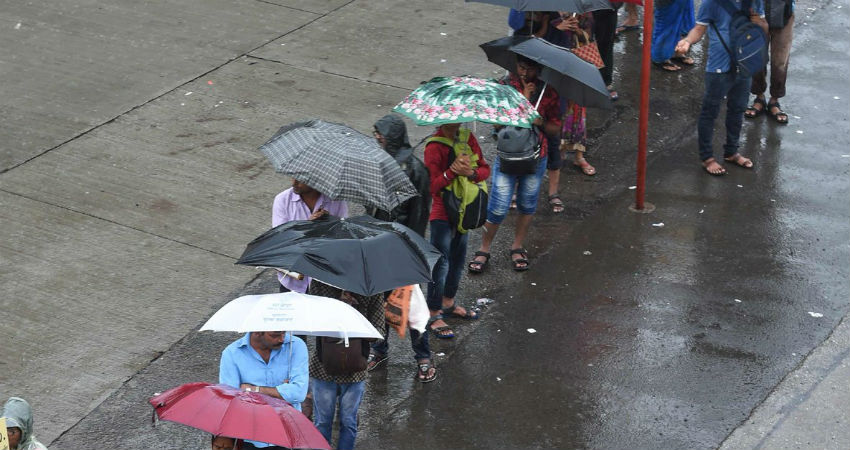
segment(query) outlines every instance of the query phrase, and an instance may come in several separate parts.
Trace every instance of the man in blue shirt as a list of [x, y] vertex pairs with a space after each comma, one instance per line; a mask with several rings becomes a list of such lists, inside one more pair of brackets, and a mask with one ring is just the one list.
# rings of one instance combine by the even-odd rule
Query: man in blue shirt
[[[698, 132], [699, 154], [704, 168], [710, 175], [723, 175], [727, 171], [714, 159], [712, 145], [714, 126], [723, 98], [727, 96], [726, 132], [726, 142], [724, 146], [724, 160], [747, 169], [754, 167], [752, 161], [738, 153], [740, 133], [749, 95], [751, 77], [742, 76], [735, 68], [729, 54], [711, 24], [717, 28], [727, 46], [731, 44], [730, 25], [732, 17], [719, 2], [731, 2], [740, 10], [743, 6], [743, 0], [703, 0], [696, 20], [696, 24], [676, 46], [676, 54], [685, 54], [709, 29], [709, 48], [705, 79], [705, 91], [698, 123]], [[767, 30], [767, 25], [763, 18], [763, 4], [761, 0], [753, 0], [749, 13], [751, 20]]]
[[[308, 352], [305, 343], [300, 339], [284, 332], [250, 332], [226, 347], [221, 355], [219, 383], [253, 392], [258, 392], [287, 401], [300, 411], [300, 405], [307, 393], [309, 374]], [[245, 441], [244, 449], [271, 447], [271, 444], [249, 441]]]

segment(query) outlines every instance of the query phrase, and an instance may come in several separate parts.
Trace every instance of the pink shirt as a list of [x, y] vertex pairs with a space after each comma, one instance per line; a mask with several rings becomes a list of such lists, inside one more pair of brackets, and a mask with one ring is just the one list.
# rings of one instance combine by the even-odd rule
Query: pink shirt
[[[312, 213], [320, 209], [326, 210], [333, 216], [348, 217], [348, 207], [346, 202], [331, 200], [323, 194], [320, 195], [312, 212], [298, 194], [294, 193], [291, 187], [276, 196], [273, 203], [272, 218], [272, 228], [285, 223], [297, 220], [308, 220]], [[278, 273], [278, 280], [285, 287], [295, 292], [306, 293], [310, 280], [309, 276], [300, 280]]]

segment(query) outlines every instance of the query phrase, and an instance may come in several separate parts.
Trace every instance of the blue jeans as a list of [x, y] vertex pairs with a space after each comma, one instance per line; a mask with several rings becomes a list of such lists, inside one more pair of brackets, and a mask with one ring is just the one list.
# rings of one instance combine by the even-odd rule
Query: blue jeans
[[505, 174], [500, 171], [500, 162], [497, 156], [492, 164], [490, 191], [487, 214], [487, 222], [494, 224], [501, 224], [508, 212], [512, 196], [516, 187], [516, 197], [517, 209], [520, 214], [527, 215], [535, 214], [541, 182], [547, 165], [547, 158], [542, 158], [538, 163], [536, 174], [519, 175]]
[[732, 156], [737, 153], [744, 112], [748, 103], [751, 78], [741, 76], [736, 72], [718, 73], [706, 72], [705, 77], [705, 91], [698, 121], [698, 138], [700, 159], [704, 161], [713, 157], [712, 140], [713, 142], [714, 123], [719, 114], [720, 107], [724, 97], [727, 96], [727, 109], [725, 122], [726, 128], [726, 142], [724, 146], [724, 157]]
[[460, 233], [445, 220], [431, 220], [430, 225], [430, 242], [445, 256], [440, 259], [434, 267], [432, 275], [433, 281], [428, 285], [426, 302], [431, 311], [436, 311], [442, 309], [442, 297], [452, 298], [456, 295], [465, 266], [465, 262], [468, 237], [468, 233]]
[[[422, 333], [412, 328], [408, 328], [408, 333], [410, 337], [412, 347], [416, 361], [427, 360], [431, 360], [431, 353], [427, 333]], [[371, 347], [376, 353], [386, 355], [389, 351], [388, 339], [384, 339], [376, 342]], [[384, 336], [388, 337], [389, 325], [385, 324]]]
[[358, 411], [365, 389], [365, 381], [354, 383], [337, 383], [319, 380], [311, 376], [310, 380], [313, 394], [313, 422], [316, 427], [329, 443], [331, 442], [333, 421], [336, 413], [337, 399], [339, 403], [339, 410], [340, 424], [339, 437], [336, 448], [340, 450], [353, 450], [358, 428]]

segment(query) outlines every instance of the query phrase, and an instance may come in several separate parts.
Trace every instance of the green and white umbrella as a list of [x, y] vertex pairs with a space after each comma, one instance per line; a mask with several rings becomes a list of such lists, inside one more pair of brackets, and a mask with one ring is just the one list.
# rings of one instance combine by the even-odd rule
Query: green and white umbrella
[[531, 128], [532, 124], [539, 116], [534, 107], [525, 97], [512, 86], [500, 84], [496, 81], [464, 76], [436, 77], [424, 83], [405, 98], [393, 110], [414, 120], [417, 125], [436, 125], [452, 123], [479, 121], [493, 124]]

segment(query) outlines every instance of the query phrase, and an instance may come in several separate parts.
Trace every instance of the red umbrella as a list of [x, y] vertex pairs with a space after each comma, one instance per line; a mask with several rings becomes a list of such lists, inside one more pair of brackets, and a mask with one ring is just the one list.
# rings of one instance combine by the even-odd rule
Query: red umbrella
[[290, 448], [330, 449], [328, 443], [307, 417], [286, 402], [263, 394], [243, 391], [229, 386], [200, 382], [181, 385], [153, 397], [149, 400], [159, 418], [193, 427], [218, 435], [267, 443]]

